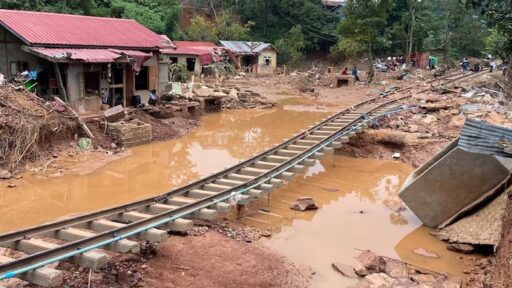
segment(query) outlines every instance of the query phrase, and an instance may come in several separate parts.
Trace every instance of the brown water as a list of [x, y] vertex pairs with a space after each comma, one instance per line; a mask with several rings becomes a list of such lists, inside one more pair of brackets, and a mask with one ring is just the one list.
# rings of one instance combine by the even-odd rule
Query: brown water
[[86, 175], [73, 174], [42, 180], [27, 173], [22, 179], [16, 181], [17, 188], [11, 189], [0, 187], [0, 233], [39, 224], [72, 214], [90, 211], [110, 207], [166, 192], [175, 187], [180, 186], [201, 177], [221, 170], [262, 151], [278, 143], [328, 115], [324, 113], [306, 113], [283, 108], [283, 105], [294, 104], [301, 101], [292, 98], [285, 100], [277, 109], [261, 110], [232, 110], [219, 113], [205, 115], [201, 120], [201, 126], [189, 134], [174, 140], [156, 143], [133, 148], [131, 156], [112, 162]]
[[[295, 262], [312, 268], [317, 272], [314, 277], [312, 287], [345, 287], [355, 282], [343, 277], [331, 268], [331, 263], [338, 262], [350, 265], [354, 264], [354, 257], [359, 253], [358, 249], [369, 249], [385, 256], [398, 258], [421, 267], [440, 272], [447, 272], [458, 275], [462, 274], [462, 263], [457, 258], [457, 254], [448, 251], [443, 243], [428, 234], [428, 229], [420, 227], [421, 223], [409, 210], [397, 214], [390, 209], [396, 201], [398, 191], [402, 183], [412, 170], [409, 166], [400, 162], [368, 159], [357, 159], [338, 156], [328, 156], [314, 166], [302, 177], [298, 177], [288, 185], [273, 192], [270, 201], [270, 213], [261, 211], [243, 220], [245, 223], [262, 228], [270, 228], [275, 230], [273, 237], [262, 243], [281, 252]], [[316, 200], [320, 207], [317, 211], [300, 212], [289, 209], [290, 205], [296, 198], [310, 196]], [[416, 248], [425, 248], [440, 255], [440, 259], [430, 259], [412, 253]], [[267, 199], [260, 204], [266, 207]]]

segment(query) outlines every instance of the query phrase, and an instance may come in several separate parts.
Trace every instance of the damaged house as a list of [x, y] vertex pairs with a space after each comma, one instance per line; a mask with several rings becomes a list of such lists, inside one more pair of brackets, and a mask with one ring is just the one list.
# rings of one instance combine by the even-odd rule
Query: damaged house
[[160, 49], [173, 48], [173, 43], [167, 38], [159, 35], [133, 20], [23, 11], [0, 10], [0, 73], [9, 79], [19, 76], [21, 72], [28, 71], [31, 78], [35, 81], [34, 90], [39, 96], [49, 98], [57, 95], [81, 113], [100, 109], [102, 104], [130, 106], [147, 101], [150, 90], [155, 89], [161, 92], [168, 82], [168, 63], [161, 58]]
[[220, 41], [221, 45], [234, 53], [238, 64], [248, 72], [258, 74], [273, 74], [273, 73], [277, 66], [277, 51], [271, 44], [262, 42], [234, 41]]
[[178, 63], [186, 65], [188, 71], [198, 76], [203, 73], [203, 67], [219, 62], [224, 61], [232, 57], [231, 51], [223, 47], [219, 47], [214, 42], [190, 41], [174, 41], [175, 48], [165, 49], [161, 50], [164, 58], [173, 64]]

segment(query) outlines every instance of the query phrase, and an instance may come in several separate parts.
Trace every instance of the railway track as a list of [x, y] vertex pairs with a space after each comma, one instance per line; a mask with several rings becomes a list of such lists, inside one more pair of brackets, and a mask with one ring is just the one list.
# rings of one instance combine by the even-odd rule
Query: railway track
[[[357, 133], [367, 127], [368, 123], [386, 115], [400, 106], [400, 101], [412, 96], [408, 95], [399, 97], [379, 97], [363, 102], [332, 116], [328, 117], [280, 144], [264, 152], [227, 169], [161, 195], [131, 203], [29, 228], [0, 235], [0, 246], [17, 251], [20, 256], [15, 258], [0, 256], [0, 280], [17, 277], [41, 286], [56, 286], [62, 279], [61, 272], [44, 266], [59, 261], [71, 261], [85, 267], [96, 268], [106, 264], [107, 255], [98, 249], [103, 249], [121, 253], [137, 253], [140, 249], [140, 244], [136, 240], [159, 242], [167, 239], [169, 230], [185, 232], [194, 225], [190, 218], [213, 220], [220, 213], [227, 213], [235, 205], [246, 205], [282, 185], [296, 174], [302, 172], [326, 154], [332, 153], [335, 148], [339, 148]], [[452, 81], [453, 74], [446, 81]], [[412, 89], [417, 86], [412, 86], [405, 89]]]

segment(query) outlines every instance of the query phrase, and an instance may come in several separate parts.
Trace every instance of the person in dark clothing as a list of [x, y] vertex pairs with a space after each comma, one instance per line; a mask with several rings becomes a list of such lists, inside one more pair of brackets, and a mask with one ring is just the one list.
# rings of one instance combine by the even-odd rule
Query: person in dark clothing
[[354, 66], [352, 70], [352, 76], [354, 76], [356, 81], [360, 81], [360, 78], [358, 76], [358, 71], [356, 66]]
[[156, 105], [158, 101], [158, 97], [155, 89], [154, 89], [150, 91], [150, 95], [149, 97], [148, 104], [151, 105], [156, 106]]
[[345, 67], [343, 71], [342, 70], [341, 75], [348, 75], [348, 67]]

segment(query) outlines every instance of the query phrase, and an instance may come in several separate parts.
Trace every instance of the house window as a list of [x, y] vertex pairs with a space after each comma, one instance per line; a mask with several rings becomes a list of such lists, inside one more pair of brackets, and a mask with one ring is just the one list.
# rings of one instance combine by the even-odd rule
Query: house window
[[196, 58], [186, 58], [187, 68], [187, 70], [191, 72], [195, 71], [195, 68]]
[[20, 73], [28, 70], [29, 68], [28, 62], [22, 61], [14, 61], [10, 63], [10, 74], [14, 76], [15, 75], [19, 72]]
[[141, 70], [139, 72], [135, 77], [135, 90], [149, 90], [149, 79], [148, 66], [142, 66]]
[[169, 60], [170, 58], [170, 63], [173, 64], [177, 64], [178, 62], [178, 57], [170, 57]]
[[264, 64], [268, 66], [270, 66], [272, 63], [272, 58], [269, 56], [264, 56]]

